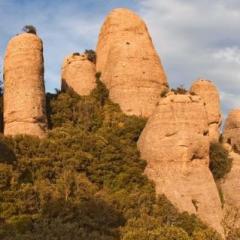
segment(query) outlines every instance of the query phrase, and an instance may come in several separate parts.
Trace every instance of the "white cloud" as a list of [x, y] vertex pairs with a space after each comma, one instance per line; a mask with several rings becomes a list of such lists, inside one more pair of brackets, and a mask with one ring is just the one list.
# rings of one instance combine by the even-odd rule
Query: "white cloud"
[[140, 14], [146, 21], [155, 44], [167, 72], [171, 86], [175, 87], [183, 83], [186, 88], [190, 86], [192, 81], [198, 78], [205, 78], [213, 80], [221, 92], [222, 106], [225, 115], [231, 109], [240, 105], [240, 100], [238, 96], [240, 92], [240, 69], [239, 65], [240, 57], [240, 28], [238, 23], [240, 22], [240, 2], [236, 0], [224, 1], [226, 0], [203, 0], [199, 1], [195, 0], [169, 0], [165, 1], [153, 0], [139, 0], [141, 7]]
[[60, 87], [60, 70], [64, 57], [73, 52], [81, 52], [87, 49], [95, 48], [99, 29], [102, 21], [102, 17], [101, 14], [95, 15], [85, 9], [80, 7], [77, 1], [66, 2], [61, 4], [52, 3], [46, 4], [46, 2], [42, 1], [25, 4], [18, 6], [19, 3], [15, 1], [10, 1], [0, 0], [0, 14], [1, 18], [0, 25], [0, 36], [3, 36], [0, 42], [0, 63], [2, 66], [2, 59], [9, 39], [18, 32], [20, 32], [24, 25], [29, 24], [36, 26], [39, 35], [42, 39], [44, 44], [45, 72], [45, 79], [46, 89], [49, 91]]
[[235, 63], [240, 65], [240, 48], [236, 47], [227, 47], [223, 49], [221, 49], [217, 51], [213, 54], [213, 57], [222, 61], [224, 61], [228, 63]]

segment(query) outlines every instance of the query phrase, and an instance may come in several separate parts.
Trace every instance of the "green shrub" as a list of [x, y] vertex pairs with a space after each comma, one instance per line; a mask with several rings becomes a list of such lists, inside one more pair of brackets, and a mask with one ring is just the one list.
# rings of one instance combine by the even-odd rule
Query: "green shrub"
[[96, 52], [95, 51], [90, 49], [91, 50], [87, 50], [86, 48], [85, 53], [87, 56], [88, 60], [94, 63], [96, 63]]
[[231, 169], [232, 164], [232, 160], [229, 156], [228, 151], [224, 148], [222, 144], [218, 143], [212, 143], [210, 147], [210, 169], [215, 179], [219, 179], [224, 177]]
[[[6, 153], [1, 156], [0, 177], [0, 239], [13, 240], [19, 239], [24, 240], [81, 239], [95, 240], [168, 239], [192, 239], [193, 234], [197, 231], [204, 231], [208, 229], [196, 216], [178, 212], [176, 208], [163, 196], [156, 198], [154, 184], [143, 174], [147, 163], [140, 158], [137, 148], [137, 141], [141, 132], [145, 125], [147, 119], [124, 115], [118, 106], [110, 101], [108, 97], [108, 91], [100, 80], [100, 73], [97, 78], [97, 88], [88, 96], [82, 97], [70, 92], [48, 95], [48, 117], [51, 123], [51, 128], [47, 138], [43, 139], [28, 136], [2, 137], [0, 143]], [[13, 159], [9, 161], [11, 154]]]
[[35, 34], [36, 36], [37, 32], [36, 28], [32, 25], [25, 25], [22, 30], [27, 33]]
[[172, 88], [171, 91], [175, 93], [173, 94], [179, 94], [184, 95], [188, 93], [188, 91], [183, 87], [185, 86], [181, 85], [175, 89]]

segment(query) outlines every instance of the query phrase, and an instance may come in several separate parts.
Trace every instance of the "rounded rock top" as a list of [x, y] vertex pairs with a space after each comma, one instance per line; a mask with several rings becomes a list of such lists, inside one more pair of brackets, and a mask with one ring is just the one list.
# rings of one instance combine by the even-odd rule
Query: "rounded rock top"
[[145, 22], [142, 20], [140, 16], [139, 16], [134, 12], [126, 8], [115, 8], [117, 9], [113, 9], [108, 15], [105, 20], [102, 28], [105, 28], [106, 25], [108, 30], [111, 34], [112, 33], [116, 31], [127, 31], [136, 29], [138, 31], [142, 29], [144, 32], [147, 28]]
[[216, 86], [213, 81], [205, 79], [199, 79], [195, 81], [194, 81], [191, 88], [192, 91], [196, 90], [198, 88], [205, 88], [203, 87], [210, 89], [210, 88], [216, 90], [214, 91], [218, 92], [218, 90]]
[[20, 48], [25, 49], [39, 48], [41, 51], [42, 47], [42, 41], [40, 37], [35, 34], [29, 33], [21, 33], [11, 38], [8, 44], [7, 49], [12, 48], [10, 49], [15, 49], [15, 48], [19, 49]]

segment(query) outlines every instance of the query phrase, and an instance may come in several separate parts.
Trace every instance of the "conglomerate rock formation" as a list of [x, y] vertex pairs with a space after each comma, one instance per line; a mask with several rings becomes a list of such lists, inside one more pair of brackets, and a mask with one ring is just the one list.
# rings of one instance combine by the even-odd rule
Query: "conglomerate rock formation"
[[47, 126], [45, 103], [44, 71], [43, 46], [41, 39], [37, 35], [28, 33], [23, 33], [12, 38], [8, 44], [4, 61], [4, 135], [12, 135], [23, 134], [32, 135], [44, 137]]
[[89, 60], [85, 54], [73, 54], [65, 58], [62, 68], [62, 90], [67, 91], [65, 90], [70, 89], [80, 95], [89, 95], [91, 91], [95, 88], [96, 84], [96, 77], [95, 79], [96, 71], [96, 67], [94, 63]]
[[240, 109], [233, 109], [229, 114], [225, 122], [223, 134], [224, 142], [225, 142], [231, 145], [236, 151], [240, 152]]
[[220, 132], [219, 127], [220, 129], [221, 121], [220, 98], [218, 90], [215, 85], [211, 81], [207, 80], [201, 80], [198, 80], [193, 83], [191, 88], [190, 91], [198, 95], [202, 98], [205, 103], [205, 106], [207, 111], [209, 128], [209, 133], [210, 141], [212, 142], [216, 142], [219, 140]]
[[167, 80], [159, 58], [154, 48], [152, 41], [145, 24], [141, 18], [131, 11], [127, 9], [115, 9], [107, 17], [101, 29], [97, 47], [97, 71], [102, 73], [102, 80], [106, 85], [110, 92], [110, 97], [112, 101], [119, 104], [124, 113], [131, 115], [135, 115], [149, 117], [152, 113], [158, 101], [162, 91], [167, 87]]
[[221, 182], [221, 186], [224, 198], [225, 203], [225, 207], [227, 211], [239, 211], [238, 221], [237, 223], [240, 228], [240, 153], [240, 109], [235, 109], [230, 112], [227, 118], [224, 126], [223, 139], [225, 143], [231, 146], [229, 149], [230, 153], [230, 157], [232, 158], [232, 166], [231, 170], [227, 175]]
[[240, 155], [236, 153], [232, 150], [229, 155], [232, 160], [232, 167], [230, 172], [220, 181], [221, 185], [221, 190], [223, 194], [224, 200], [224, 205], [225, 215], [227, 215], [228, 219], [228, 223], [234, 224], [233, 228], [236, 227], [240, 228]]
[[166, 97], [161, 99], [158, 106], [148, 121], [139, 139], [138, 145], [142, 158], [147, 161], [147, 166], [145, 172], [147, 176], [155, 182], [156, 186], [156, 190], [158, 194], [165, 194], [169, 200], [181, 210], [196, 214], [205, 222], [222, 234], [224, 233], [221, 226], [222, 214], [221, 203], [213, 177], [209, 169], [209, 146], [207, 114], [205, 108], [204, 103], [198, 95], [176, 95], [171, 92]]

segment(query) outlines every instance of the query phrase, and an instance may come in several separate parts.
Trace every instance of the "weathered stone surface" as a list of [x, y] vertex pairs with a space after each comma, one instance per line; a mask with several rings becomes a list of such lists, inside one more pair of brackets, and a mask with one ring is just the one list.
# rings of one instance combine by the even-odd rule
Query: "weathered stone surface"
[[221, 226], [222, 215], [221, 204], [217, 189], [212, 175], [209, 169], [209, 146], [207, 114], [203, 102], [199, 96], [185, 95], [176, 95], [169, 93], [166, 97], [161, 99], [158, 106], [148, 121], [139, 139], [138, 145], [142, 158], [147, 161], [147, 166], [145, 172], [149, 178], [155, 182], [157, 194], [165, 194], [172, 203], [181, 211], [185, 211], [196, 214], [205, 222], [222, 234], [223, 230]]
[[240, 152], [240, 109], [233, 109], [229, 114], [227, 118], [224, 126], [224, 130], [223, 134], [224, 142], [226, 142], [232, 146], [236, 151]]
[[8, 44], [4, 61], [4, 135], [15, 135], [20, 134], [35, 135], [40, 137], [44, 137], [47, 126], [47, 121], [45, 111], [45, 98], [44, 75], [43, 47], [41, 39], [36, 35], [28, 33], [23, 33], [12, 38]]
[[[223, 139], [230, 153], [230, 157], [232, 158], [232, 166], [231, 171], [227, 175], [221, 182], [221, 186], [224, 198], [225, 206], [225, 210], [229, 216], [229, 211], [232, 215], [232, 219], [229, 221], [234, 221], [237, 226], [240, 227], [240, 153], [240, 109], [233, 109], [229, 114], [227, 118], [224, 126]], [[237, 211], [239, 212], [238, 221], [233, 220], [234, 216]]]
[[94, 63], [88, 60], [87, 56], [85, 54], [79, 55], [73, 54], [65, 58], [62, 68], [62, 90], [72, 89], [74, 91], [78, 94], [81, 95], [89, 95], [96, 85], [96, 81], [95, 77], [96, 73], [96, 67]]
[[218, 90], [215, 85], [211, 81], [207, 80], [201, 80], [198, 80], [193, 83], [191, 88], [190, 91], [198, 95], [202, 98], [205, 103], [205, 106], [207, 111], [209, 128], [209, 133], [210, 141], [214, 142], [219, 140], [220, 133], [219, 129], [221, 124], [221, 117], [220, 102], [220, 98]]
[[228, 219], [227, 219], [229, 224], [230, 221], [230, 223], [235, 225], [235, 227], [240, 227], [240, 155], [236, 153], [232, 150], [229, 155], [232, 159], [232, 166], [231, 170], [224, 179], [221, 180], [221, 189], [223, 194], [224, 200], [224, 204], [225, 214], [227, 214]]
[[147, 117], [151, 115], [159, 99], [161, 92], [167, 87], [167, 80], [159, 58], [154, 48], [152, 41], [145, 24], [141, 18], [131, 11], [127, 9], [115, 9], [109, 14], [104, 23], [101, 30], [97, 47], [97, 71], [102, 73], [102, 78], [101, 78], [106, 85], [110, 92], [110, 97], [114, 102], [119, 104], [124, 113], [131, 115], [139, 115]]

